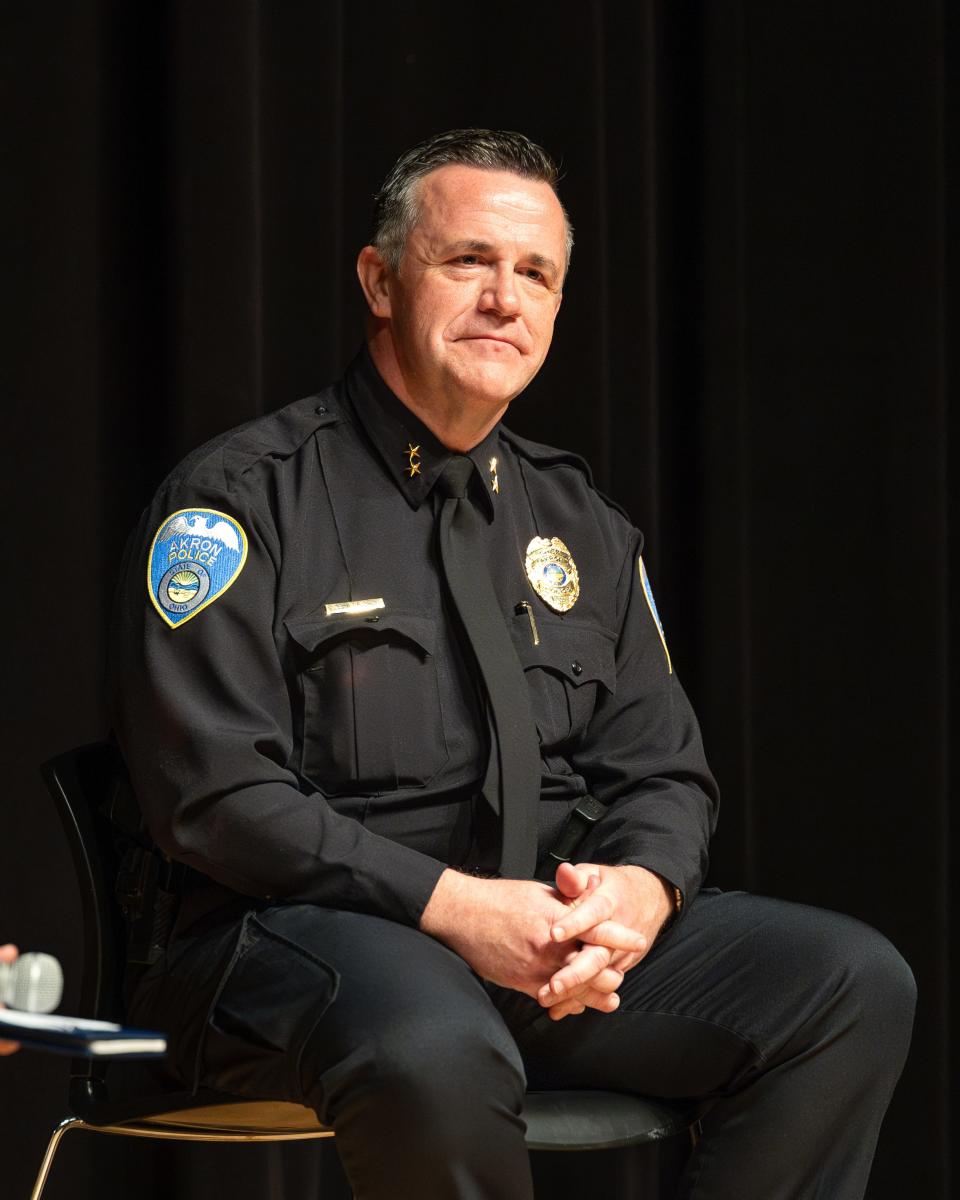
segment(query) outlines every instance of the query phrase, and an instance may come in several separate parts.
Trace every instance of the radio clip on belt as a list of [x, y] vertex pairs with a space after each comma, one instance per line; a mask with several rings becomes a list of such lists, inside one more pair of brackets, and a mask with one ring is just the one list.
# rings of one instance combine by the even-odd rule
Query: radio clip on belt
[[585, 795], [579, 801], [570, 814], [564, 827], [548, 854], [543, 866], [550, 869], [551, 875], [559, 863], [570, 862], [587, 833], [607, 811], [607, 806], [590, 795]]

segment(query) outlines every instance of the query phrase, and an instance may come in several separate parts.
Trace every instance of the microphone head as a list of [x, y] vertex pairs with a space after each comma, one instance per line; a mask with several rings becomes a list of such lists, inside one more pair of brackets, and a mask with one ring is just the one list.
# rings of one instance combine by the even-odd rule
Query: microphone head
[[56, 1009], [62, 998], [63, 976], [61, 967], [57, 959], [46, 953], [29, 952], [21, 955], [13, 964], [5, 965], [0, 974], [0, 1000], [12, 1008], [27, 1012], [48, 1013]]

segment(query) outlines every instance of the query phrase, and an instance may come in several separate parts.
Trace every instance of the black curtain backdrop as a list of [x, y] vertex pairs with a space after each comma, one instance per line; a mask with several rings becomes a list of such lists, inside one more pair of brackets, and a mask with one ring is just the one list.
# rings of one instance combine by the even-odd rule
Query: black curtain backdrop
[[[951, 1197], [950, 876], [958, 846], [948, 807], [957, 674], [949, 633], [951, 563], [957, 563], [956, 421], [946, 403], [957, 255], [956, 32], [948, 0], [633, 0], [528, 0], [457, 11], [448, 4], [285, 0], [83, 0], [0, 6], [3, 474], [4, 822], [0, 845], [0, 937], [58, 954], [68, 970], [67, 1010], [78, 978], [79, 920], [65, 847], [36, 771], [53, 751], [103, 735], [102, 665], [113, 580], [128, 528], [165, 471], [207, 436], [298, 398], [337, 375], [361, 339], [362, 308], [352, 263], [366, 236], [371, 193], [395, 155], [426, 134], [458, 125], [521, 128], [560, 155], [578, 243], [551, 359], [509, 417], [516, 431], [580, 451], [648, 535], [647, 555], [675, 662], [697, 707], [725, 801], [710, 880], [848, 911], [880, 928], [903, 950], [919, 978], [920, 1010], [913, 1052], [882, 1137], [870, 1198]], [[62, 1151], [48, 1197], [343, 1197], [335, 1155], [318, 1148], [171, 1148], [79, 1137]], [[50, 1126], [64, 1113], [66, 1062], [24, 1052], [0, 1064], [2, 1169], [10, 1195], [26, 1195]], [[598, 1159], [593, 1184], [567, 1161], [561, 1177], [592, 1197], [626, 1196], [645, 1168], [623, 1155]], [[561, 1172], [545, 1164], [540, 1176], [559, 1198]]]

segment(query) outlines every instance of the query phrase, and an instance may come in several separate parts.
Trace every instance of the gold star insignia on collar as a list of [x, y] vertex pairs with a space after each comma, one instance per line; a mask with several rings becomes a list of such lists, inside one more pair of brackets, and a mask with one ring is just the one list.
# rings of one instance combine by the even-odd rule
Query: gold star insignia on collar
[[494, 494], [499, 494], [500, 490], [497, 469], [498, 460], [496, 456], [490, 458], [488, 466], [491, 478], [491, 488]]
[[410, 479], [421, 473], [420, 450], [420, 446], [409, 443], [405, 452], [408, 457], [408, 464], [407, 469]]

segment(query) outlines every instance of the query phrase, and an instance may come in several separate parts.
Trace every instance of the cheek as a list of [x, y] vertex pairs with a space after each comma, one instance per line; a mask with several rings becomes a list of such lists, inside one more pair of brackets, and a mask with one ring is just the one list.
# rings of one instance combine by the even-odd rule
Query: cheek
[[434, 347], [442, 338], [442, 329], [435, 313], [428, 303], [421, 301], [405, 310], [404, 337], [409, 353], [416, 355], [422, 354], [425, 348]]
[[555, 326], [556, 310], [551, 307], [537, 313], [531, 322], [532, 330], [538, 346], [542, 354], [545, 354], [551, 343]]
[[451, 301], [439, 315], [438, 319], [446, 331], [453, 335], [459, 335], [467, 331], [477, 329], [477, 308], [475, 302], [459, 295], [455, 302]]
[[433, 311], [422, 314], [418, 323], [420, 340], [422, 344], [429, 347], [434, 354], [439, 354], [443, 352], [448, 340], [447, 336], [450, 325], [449, 315], [439, 311]]
[[415, 322], [422, 340], [435, 344], [443, 342], [448, 333], [455, 330], [464, 313], [463, 296], [452, 297], [443, 295], [432, 295], [423, 299], [416, 313]]

